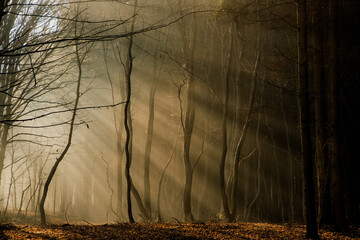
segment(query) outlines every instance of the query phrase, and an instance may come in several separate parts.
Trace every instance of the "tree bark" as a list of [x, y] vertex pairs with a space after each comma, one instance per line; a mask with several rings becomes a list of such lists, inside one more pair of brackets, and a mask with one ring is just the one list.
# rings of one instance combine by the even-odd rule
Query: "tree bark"
[[[135, 222], [133, 217], [132, 210], [131, 194], [132, 182], [130, 173], [131, 159], [132, 136], [131, 125], [130, 103], [131, 99], [131, 77], [133, 66], [132, 45], [133, 47], [133, 35], [130, 35], [128, 41], [127, 57], [125, 69], [126, 93], [126, 101], [124, 109], [124, 127], [126, 132], [125, 151], [126, 160], [125, 169], [125, 175], [127, 182], [127, 190], [126, 194], [127, 202], [127, 210], [130, 224]], [[137, 0], [135, 0], [133, 13], [134, 13], [133, 19], [131, 25], [131, 31], [133, 33], [135, 24], [135, 15], [137, 7]]]
[[338, 121], [338, 99], [339, 83], [337, 73], [337, 51], [336, 28], [336, 0], [330, 0], [329, 5], [329, 92], [330, 110], [329, 123], [329, 130], [330, 138], [329, 136], [330, 156], [330, 183], [331, 187], [330, 190], [331, 206], [333, 210], [333, 216], [335, 220], [336, 229], [341, 230], [346, 227], [345, 211], [344, 192], [343, 180], [341, 174], [341, 165], [338, 129], [339, 126]]
[[129, 126], [130, 116], [130, 111], [131, 89], [131, 75], [133, 64], [132, 50], [133, 38], [131, 35], [129, 41], [128, 52], [126, 70], [126, 78], [127, 86], [126, 101], [124, 111], [124, 125], [126, 133], [125, 151], [126, 161], [125, 170], [125, 174], [127, 182], [127, 208], [128, 216], [130, 223], [135, 223], [132, 213], [131, 191], [132, 183], [131, 184], [130, 167], [131, 163], [130, 148], [131, 135]]
[[311, 124], [310, 115], [309, 88], [308, 68], [307, 37], [307, 28], [306, 24], [307, 8], [306, 0], [299, 0], [297, 6], [297, 20], [298, 28], [297, 32], [298, 56], [298, 76], [300, 108], [300, 129], [301, 151], [303, 165], [305, 204], [307, 237], [319, 239], [318, 232], [315, 196], [314, 175], [313, 163], [312, 144], [310, 122]]
[[315, 137], [316, 155], [317, 177], [318, 212], [319, 216], [318, 218], [320, 221], [323, 206], [326, 183], [328, 165], [329, 161], [327, 139], [327, 122], [326, 88], [324, 73], [324, 56], [322, 24], [322, 12], [323, 5], [321, 1], [314, 1], [312, 4], [312, 10], [313, 32], [312, 36], [313, 40], [313, 60], [314, 82], [315, 127]]

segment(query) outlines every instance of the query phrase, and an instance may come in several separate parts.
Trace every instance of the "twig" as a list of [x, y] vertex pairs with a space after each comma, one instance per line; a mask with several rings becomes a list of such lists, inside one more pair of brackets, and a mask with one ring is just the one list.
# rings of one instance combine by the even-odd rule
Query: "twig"
[[183, 225], [182, 224], [177, 218], [173, 217], [171, 217], [175, 220], [176, 220], [179, 225]]
[[95, 225], [91, 223], [86, 220], [83, 220], [84, 222], [90, 225]]

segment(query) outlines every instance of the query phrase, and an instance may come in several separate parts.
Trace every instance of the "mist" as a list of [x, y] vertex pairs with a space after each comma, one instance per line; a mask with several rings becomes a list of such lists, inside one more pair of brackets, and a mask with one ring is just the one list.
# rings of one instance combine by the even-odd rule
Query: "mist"
[[[142, 0], [128, 1], [21, 1], [23, 5], [10, 0], [6, 8], [9, 13], [1, 18], [1, 53], [0, 118], [1, 136], [0, 167], [0, 210], [2, 218], [20, 219], [32, 222], [40, 221], [39, 203], [44, 192], [44, 186], [51, 170], [69, 144], [69, 148], [59, 164], [49, 186], [44, 206], [48, 222], [87, 223], [112, 223], [129, 221], [129, 190], [132, 216], [136, 222], [225, 221], [288, 223], [306, 223], [304, 164], [302, 156], [301, 117], [298, 53], [299, 33], [296, 26], [298, 21], [296, 4], [284, 1], [249, 1], [243, 0], [203, 1], [146, 1]], [[350, 35], [352, 19], [339, 11], [338, 56], [339, 96], [336, 131], [339, 136], [338, 167], [343, 190], [344, 213], [348, 222], [357, 223], [360, 217], [357, 166], [358, 142], [353, 135], [360, 132], [356, 123], [359, 117], [355, 104], [359, 87], [357, 61], [358, 46], [356, 36]], [[330, 212], [335, 203], [330, 203], [330, 190], [329, 175], [334, 174], [331, 147], [329, 156], [322, 158], [319, 154], [319, 131], [331, 132], [331, 100], [324, 100], [324, 115], [318, 115], [316, 75], [319, 66], [316, 60], [316, 24], [308, 28], [310, 136], [312, 155], [314, 198], [318, 221], [333, 222], [337, 217]], [[327, 60], [329, 44], [326, 40], [331, 29], [326, 28], [323, 32], [322, 70], [325, 79], [329, 78], [331, 68]], [[325, 98], [329, 95], [330, 83], [324, 80]], [[341, 5], [344, 11], [352, 11], [348, 0]], [[326, 119], [317, 124], [318, 117], [326, 115]], [[127, 163], [131, 179], [126, 178]]]

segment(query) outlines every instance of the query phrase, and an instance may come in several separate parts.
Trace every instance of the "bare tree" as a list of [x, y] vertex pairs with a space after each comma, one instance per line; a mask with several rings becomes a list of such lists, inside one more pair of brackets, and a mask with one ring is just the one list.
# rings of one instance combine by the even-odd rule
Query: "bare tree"
[[[16, 4], [16, 2], [11, 2], [7, 7], [7, 13], [3, 18], [0, 26], [1, 50], [2, 52], [0, 61], [2, 66], [1, 71], [0, 98], [0, 127], [1, 131], [0, 162], [0, 179], [3, 170], [7, 145], [12, 142], [18, 141], [27, 142], [35, 144], [43, 144], [40, 142], [34, 142], [31, 138], [38, 138], [49, 139], [48, 135], [41, 133], [35, 134], [25, 130], [33, 127], [28, 127], [23, 123], [38, 119], [35, 115], [43, 114], [46, 111], [55, 111], [61, 106], [67, 103], [45, 100], [45, 97], [50, 95], [53, 91], [62, 87], [62, 84], [55, 83], [64, 72], [67, 67], [51, 72], [58, 76], [43, 74], [54, 66], [54, 61], [62, 59], [65, 55], [59, 54], [57, 58], [53, 54], [57, 44], [49, 45], [49, 48], [35, 47], [24, 47], [24, 45], [47, 41], [50, 39], [49, 34], [55, 30], [50, 26], [50, 23], [41, 23], [41, 16], [47, 13], [51, 7], [46, 5], [49, 1], [44, 1], [43, 3], [30, 9], [24, 4]], [[31, 18], [16, 13], [27, 12], [26, 14], [40, 16]], [[44, 31], [39, 35], [35, 29]], [[11, 134], [10, 129], [18, 129]]]
[[[127, 190], [126, 194], [127, 200], [127, 208], [128, 216], [130, 223], [135, 223], [132, 212], [131, 191], [133, 186], [130, 173], [131, 159], [131, 145], [132, 137], [129, 125], [131, 124], [130, 103], [131, 105], [131, 77], [133, 66], [132, 45], [133, 47], [133, 36], [131, 35], [128, 40], [127, 56], [125, 68], [126, 94], [126, 101], [124, 111], [124, 125], [126, 133], [125, 152], [126, 159], [125, 174], [127, 182]], [[131, 31], [134, 31], [135, 19], [134, 17], [131, 26]], [[135, 0], [134, 12], [136, 12], [137, 0]]]
[[[185, 60], [184, 68], [186, 71], [187, 77], [186, 75], [185, 90], [186, 104], [184, 108], [181, 98], [180, 100], [181, 124], [183, 132], [183, 160], [185, 172], [185, 182], [183, 196], [183, 208], [184, 216], [186, 221], [193, 221], [194, 219], [191, 207], [191, 199], [193, 179], [193, 166], [190, 149], [191, 147], [191, 142], [195, 119], [195, 79], [194, 75], [195, 69], [194, 56], [196, 45], [197, 36], [196, 23], [196, 16], [192, 14], [190, 21], [190, 31], [187, 33], [186, 23], [183, 21], [179, 21], [177, 26], [182, 39], [182, 50], [184, 54], [184, 62]], [[184, 8], [182, 1], [178, 1], [179, 12]], [[196, 6], [196, 1], [192, 1], [192, 6]]]
[[[63, 160], [71, 145], [75, 122], [77, 110], [81, 94], [80, 90], [82, 75], [82, 64], [85, 58], [87, 50], [89, 52], [89, 47], [86, 51], [82, 56], [79, 49], [79, 45], [75, 44], [76, 61], [78, 69], [78, 75], [76, 91], [76, 96], [70, 124], [68, 139], [67, 143], [60, 156], [58, 157], [53, 165], [44, 185], [44, 187], [42, 195], [39, 206], [41, 217], [41, 224], [44, 225], [46, 224], [46, 219], [44, 206], [48, 191], [49, 186], [61, 161]], [[77, 36], [77, 31], [79, 31], [77, 28], [77, 24], [75, 24], [75, 36]]]
[[154, 118], [155, 110], [154, 112], [155, 99], [155, 95], [159, 80], [160, 76], [160, 72], [158, 64], [159, 54], [159, 46], [154, 56], [153, 69], [153, 79], [151, 85], [149, 103], [149, 113], [148, 122], [147, 137], [145, 149], [144, 162], [144, 204], [149, 217], [151, 214], [151, 198], [150, 191], [151, 193], [150, 182], [150, 156], [151, 152], [154, 128]]

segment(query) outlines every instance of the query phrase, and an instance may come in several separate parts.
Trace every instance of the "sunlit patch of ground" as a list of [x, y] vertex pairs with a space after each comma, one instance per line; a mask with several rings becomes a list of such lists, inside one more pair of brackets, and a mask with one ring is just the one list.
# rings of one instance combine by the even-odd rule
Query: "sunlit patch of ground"
[[[67, 224], [59, 225], [51, 225], [44, 227], [33, 225], [24, 225], [4, 224], [0, 225], [0, 239], [303, 239], [305, 235], [305, 227], [302, 225], [276, 224], [258, 223], [196, 223], [198, 224], [189, 223], [185, 224], [171, 223], [159, 224], [161, 223], [137, 223], [133, 224], [127, 223], [121, 223], [112, 225], [71, 225]], [[320, 232], [321, 239], [360, 239], [360, 228], [355, 227], [351, 227], [346, 233], [337, 233], [330, 228], [322, 229]]]

